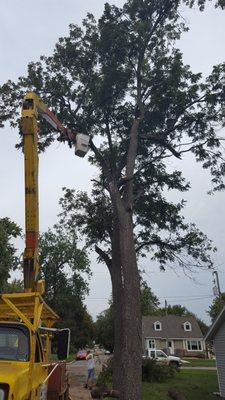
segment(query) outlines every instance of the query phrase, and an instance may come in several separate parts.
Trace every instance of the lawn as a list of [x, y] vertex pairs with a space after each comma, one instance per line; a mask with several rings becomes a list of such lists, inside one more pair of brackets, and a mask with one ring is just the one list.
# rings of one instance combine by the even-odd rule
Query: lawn
[[184, 360], [190, 362], [187, 364], [183, 364], [183, 366], [200, 366], [211, 367], [215, 367], [216, 365], [216, 361], [212, 359], [196, 359], [184, 358]]
[[164, 400], [168, 399], [167, 394], [169, 388], [175, 388], [186, 396], [187, 400], [214, 400], [215, 398], [212, 393], [218, 391], [218, 387], [217, 378], [216, 372], [212, 371], [202, 371], [198, 370], [192, 371], [188, 370], [184, 370], [179, 373], [172, 379], [164, 383], [143, 383], [143, 393], [142, 400]]

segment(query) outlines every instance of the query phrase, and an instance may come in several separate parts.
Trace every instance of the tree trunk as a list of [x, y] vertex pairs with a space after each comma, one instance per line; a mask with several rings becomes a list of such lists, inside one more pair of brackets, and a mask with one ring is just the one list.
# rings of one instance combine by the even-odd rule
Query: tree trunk
[[122, 362], [123, 380], [121, 390], [121, 400], [134, 400], [141, 399], [141, 357], [142, 351], [141, 344], [141, 318], [140, 295], [140, 283], [133, 237], [133, 228], [132, 221], [129, 214], [124, 210], [123, 215], [120, 215], [120, 246], [123, 277], [123, 307], [122, 311], [123, 325], [123, 339]]
[[141, 394], [141, 318], [140, 295], [140, 283], [133, 236], [133, 226], [131, 213], [125, 209], [116, 185], [111, 185], [110, 191], [113, 207], [113, 251], [112, 256], [113, 260], [112, 271], [111, 275], [112, 279], [115, 320], [115, 343], [114, 356], [115, 360], [114, 379], [114, 388], [120, 390], [120, 400], [141, 400]]
[[123, 311], [122, 313], [123, 305], [123, 288], [122, 283], [121, 264], [120, 251], [119, 230], [118, 219], [115, 214], [113, 223], [112, 246], [112, 268], [111, 272], [112, 288], [113, 297], [114, 317], [114, 342], [113, 369], [113, 388], [119, 391], [122, 385], [123, 379], [121, 372], [121, 365], [122, 343], [121, 339], [123, 334]]

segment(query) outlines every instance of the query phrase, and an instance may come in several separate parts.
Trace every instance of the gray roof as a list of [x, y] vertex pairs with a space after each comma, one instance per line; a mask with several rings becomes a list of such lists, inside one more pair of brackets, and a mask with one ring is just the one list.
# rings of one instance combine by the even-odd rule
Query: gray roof
[[[144, 316], [142, 319], [142, 333], [144, 337], [155, 338], [181, 339], [202, 339], [203, 335], [196, 319], [193, 315], [182, 316], [176, 315], [166, 315], [164, 316]], [[162, 330], [157, 332], [154, 328], [154, 322], [161, 322], [162, 326]], [[184, 325], [182, 325], [186, 322], [190, 322], [192, 327], [192, 331], [184, 331]]]
[[217, 332], [221, 326], [225, 321], [225, 305], [223, 308], [209, 329], [209, 330], [205, 336], [205, 340], [209, 340], [207, 341], [213, 340]]

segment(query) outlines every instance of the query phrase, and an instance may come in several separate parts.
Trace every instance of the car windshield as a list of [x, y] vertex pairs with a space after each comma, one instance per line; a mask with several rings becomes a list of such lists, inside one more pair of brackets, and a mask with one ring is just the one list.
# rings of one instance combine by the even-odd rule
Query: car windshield
[[163, 358], [167, 358], [167, 357], [165, 353], [161, 351], [157, 351], [157, 357]]
[[29, 344], [28, 333], [26, 329], [22, 327], [0, 326], [0, 359], [3, 360], [26, 361], [28, 361], [29, 357]]

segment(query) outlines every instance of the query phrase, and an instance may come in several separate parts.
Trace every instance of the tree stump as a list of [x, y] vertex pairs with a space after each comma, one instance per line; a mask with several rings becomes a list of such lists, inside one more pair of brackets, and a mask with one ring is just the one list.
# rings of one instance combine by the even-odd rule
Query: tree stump
[[185, 396], [181, 393], [176, 390], [175, 388], [172, 388], [168, 390], [168, 394], [171, 399], [176, 400], [187, 400]]

